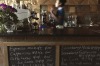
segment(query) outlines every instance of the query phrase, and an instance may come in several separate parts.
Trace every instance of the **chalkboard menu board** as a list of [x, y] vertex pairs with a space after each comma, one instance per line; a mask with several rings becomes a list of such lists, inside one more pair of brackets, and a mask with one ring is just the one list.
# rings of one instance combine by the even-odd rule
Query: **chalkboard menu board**
[[60, 49], [60, 54], [61, 52], [60, 57], [60, 66], [100, 66], [100, 46], [61, 46]]
[[9, 46], [8, 49], [8, 54], [9, 62], [9, 66], [55, 66], [55, 46]]

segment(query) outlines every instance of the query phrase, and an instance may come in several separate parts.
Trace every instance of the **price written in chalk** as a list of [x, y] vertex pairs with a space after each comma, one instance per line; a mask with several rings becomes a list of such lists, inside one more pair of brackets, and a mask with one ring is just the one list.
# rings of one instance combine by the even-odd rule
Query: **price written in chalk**
[[8, 49], [9, 64], [9, 66], [55, 66], [55, 46], [9, 46]]
[[61, 46], [60, 50], [61, 48], [60, 52], [61, 50], [60, 56], [60, 60], [61, 58], [60, 62], [61, 60], [60, 66], [100, 66], [100, 46], [70, 46], [66, 45], [68, 46]]

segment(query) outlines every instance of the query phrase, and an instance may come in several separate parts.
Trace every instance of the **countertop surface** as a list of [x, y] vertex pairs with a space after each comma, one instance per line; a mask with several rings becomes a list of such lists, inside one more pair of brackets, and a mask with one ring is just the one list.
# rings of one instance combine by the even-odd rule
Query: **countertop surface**
[[38, 30], [26, 31], [17, 31], [10, 33], [0, 33], [0, 36], [100, 36], [100, 27], [98, 26], [87, 26], [83, 27], [67, 27], [63, 29], [56, 29], [50, 28], [46, 28], [42, 30]]

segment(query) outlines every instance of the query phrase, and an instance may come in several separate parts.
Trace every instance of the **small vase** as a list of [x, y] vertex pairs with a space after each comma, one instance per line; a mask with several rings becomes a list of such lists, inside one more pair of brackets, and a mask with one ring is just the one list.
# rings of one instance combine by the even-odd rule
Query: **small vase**
[[15, 25], [4, 25], [4, 26], [7, 31], [7, 33], [12, 33], [15, 29]]

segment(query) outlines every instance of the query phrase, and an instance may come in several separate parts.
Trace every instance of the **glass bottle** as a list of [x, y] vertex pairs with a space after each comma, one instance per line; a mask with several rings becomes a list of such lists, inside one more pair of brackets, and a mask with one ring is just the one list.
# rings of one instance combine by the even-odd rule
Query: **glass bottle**
[[42, 24], [46, 24], [47, 22], [47, 15], [45, 10], [43, 10], [42, 13]]

